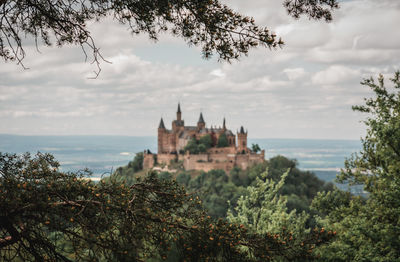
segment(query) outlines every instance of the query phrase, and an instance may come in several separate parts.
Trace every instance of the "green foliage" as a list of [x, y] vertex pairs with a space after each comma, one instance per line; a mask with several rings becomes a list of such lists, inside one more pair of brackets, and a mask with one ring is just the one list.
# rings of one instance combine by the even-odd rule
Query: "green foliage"
[[171, 180], [172, 178], [172, 177], [171, 173], [167, 172], [163, 171], [165, 172], [160, 172], [157, 176], [159, 179], [164, 180]]
[[[302, 241], [320, 230], [310, 231], [306, 226], [309, 215], [304, 212], [298, 215], [294, 209], [289, 213], [286, 203], [286, 197], [278, 194], [282, 188], [289, 173], [289, 170], [281, 176], [279, 183], [269, 178], [267, 170], [254, 180], [254, 186], [247, 187], [247, 194], [240, 197], [235, 208], [228, 211], [227, 217], [229, 221], [238, 224], [242, 224], [246, 226], [250, 232], [256, 232], [262, 234], [272, 234], [284, 244], [296, 246], [298, 248], [304, 248], [304, 245], [308, 245], [307, 250], [312, 250], [315, 246]], [[292, 260], [296, 259], [286, 254], [281, 257], [277, 256], [275, 260]], [[248, 253], [249, 258], [253, 256], [253, 251], [245, 249]], [[328, 232], [328, 236], [326, 240], [333, 236], [333, 232]], [[325, 231], [321, 229], [321, 234]]]
[[199, 143], [198, 148], [199, 153], [205, 153], [207, 150], [206, 146], [204, 144], [200, 144]]
[[208, 134], [205, 135], [201, 137], [200, 136], [199, 142], [199, 146], [200, 144], [204, 145], [205, 148], [208, 149], [212, 147], [213, 143], [211, 136]]
[[[280, 195], [279, 192], [285, 183], [285, 180], [289, 173], [289, 170], [281, 176], [280, 181], [276, 183], [274, 180], [268, 178], [268, 172], [266, 171], [261, 174], [257, 177], [252, 186], [247, 187], [246, 190], [248, 194], [240, 197], [234, 210], [230, 209], [228, 213], [228, 219], [233, 222], [238, 223], [243, 223], [253, 230], [261, 233], [270, 232], [274, 233], [279, 232], [284, 228], [288, 228], [292, 231], [291, 227], [297, 224], [298, 218], [294, 209], [289, 213], [286, 204], [287, 201], [285, 196]], [[300, 227], [305, 229], [305, 222], [307, 219], [307, 215], [302, 212], [301, 217], [302, 224]]]
[[239, 169], [241, 168], [235, 167], [230, 171], [230, 178], [232, 182], [235, 186], [242, 186], [247, 187], [251, 182], [251, 178], [249, 177], [247, 172], [240, 172], [243, 170]]
[[[305, 259], [310, 257], [310, 247], [326, 241], [331, 237], [323, 232], [315, 232], [298, 244], [285, 233], [280, 238], [272, 234], [254, 232], [239, 224], [229, 222], [224, 219], [215, 220], [203, 210], [201, 198], [192, 194], [188, 194], [182, 186], [170, 179], [167, 173], [160, 175], [164, 178], [159, 179], [155, 173], [149, 173], [145, 178], [139, 178], [132, 184], [127, 184], [123, 181], [118, 181], [112, 176], [107, 180], [94, 183], [84, 177], [91, 173], [63, 173], [58, 170], [59, 165], [52, 156], [39, 154], [32, 158], [29, 154], [21, 156], [0, 153], [0, 256], [3, 261], [15, 261], [16, 256], [22, 261], [159, 261], [170, 256], [172, 260], [205, 261], [261, 261], [272, 260], [284, 256], [296, 259]], [[212, 174], [221, 182], [227, 182], [221, 171]], [[254, 256], [249, 257], [242, 251], [245, 249]]]
[[[289, 168], [289, 174], [286, 179], [284, 184], [278, 193], [287, 196], [287, 206], [291, 212], [291, 210], [297, 210], [299, 213], [303, 211], [313, 214], [309, 207], [312, 201], [317, 194], [317, 192], [326, 191], [331, 191], [334, 187], [332, 183], [326, 183], [316, 177], [314, 173], [307, 171], [302, 171], [297, 168], [297, 162], [282, 156], [277, 156], [270, 159], [268, 164], [269, 178], [273, 179], [276, 182], [280, 181], [282, 176]], [[261, 175], [262, 169], [258, 169], [258, 176], [260, 173]], [[257, 174], [252, 174], [253, 176]]]
[[345, 161], [345, 168], [338, 177], [338, 181], [352, 185], [362, 185], [368, 194], [367, 200], [336, 191], [331, 193], [320, 194], [315, 200], [313, 204], [319, 211], [327, 215], [322, 217], [320, 223], [327, 225], [333, 225], [339, 236], [331, 245], [321, 248], [320, 253], [323, 261], [399, 261], [400, 255], [400, 228], [399, 224], [400, 218], [400, 133], [400, 73], [396, 72], [392, 79], [393, 87], [385, 87], [385, 82], [383, 76], [379, 77], [377, 82], [372, 78], [366, 79], [360, 83], [372, 89], [376, 96], [365, 99], [365, 105], [352, 107], [355, 111], [366, 113], [370, 116], [364, 121], [368, 128], [366, 137], [362, 140], [363, 150]]
[[209, 215], [216, 218], [222, 218], [226, 216], [226, 212], [228, 208], [228, 201], [236, 202], [236, 201], [244, 192], [243, 188], [235, 186], [230, 180], [230, 179], [223, 170], [212, 170], [208, 172], [203, 172], [199, 175], [190, 180], [186, 189], [190, 192], [196, 192], [203, 201], [204, 206], [208, 211]]
[[[317, 192], [324, 191], [329, 191], [333, 189], [332, 183], [326, 183], [318, 179], [313, 173], [299, 170], [296, 166], [296, 161], [288, 159], [282, 156], [277, 156], [262, 164], [255, 165], [246, 170], [235, 167], [231, 170], [229, 175], [225, 174], [222, 170], [213, 170], [209, 172], [203, 172], [193, 178], [188, 171], [182, 171], [175, 175], [169, 174], [168, 177], [175, 177], [178, 182], [186, 187], [189, 192], [196, 192], [203, 200], [204, 207], [209, 211], [211, 216], [217, 218], [224, 218], [228, 209], [228, 200], [234, 206], [238, 198], [245, 193], [245, 188], [255, 183], [257, 177], [261, 174], [268, 168], [270, 177], [276, 182], [280, 180], [283, 173], [290, 169], [289, 176], [286, 178], [285, 183], [278, 193], [287, 197], [287, 206], [289, 211], [295, 210], [300, 214], [304, 210], [312, 215], [319, 213], [310, 209], [311, 200], [316, 196]], [[115, 172], [113, 177], [118, 180], [124, 181], [131, 184], [137, 181], [135, 177], [145, 174], [133, 172], [132, 168], [126, 172]], [[308, 222], [308, 226], [312, 226], [316, 223], [312, 219]], [[164, 171], [162, 176], [167, 176]], [[126, 170], [126, 166], [120, 169]]]
[[257, 144], [252, 144], [252, 151], [255, 153], [259, 152], [260, 150], [261, 152], [261, 149], [259, 145]]
[[118, 177], [131, 177], [131, 179], [135, 179], [130, 175], [140, 171], [143, 170], [143, 166], [144, 154], [141, 152], [138, 153], [137, 152], [133, 160], [128, 163], [128, 165], [122, 167], [118, 167], [115, 172], [117, 178]]
[[217, 147], [225, 147], [229, 146], [228, 140], [226, 135], [227, 134], [223, 133], [219, 136], [217, 143]]
[[[192, 218], [190, 214], [202, 214], [199, 204], [190, 202], [187, 194], [179, 185], [170, 180], [159, 180], [152, 174], [129, 187], [124, 183], [111, 179], [96, 184], [87, 179], [88, 172], [74, 173], [63, 173], [58, 170], [59, 165], [52, 156], [39, 154], [33, 158], [28, 154], [21, 156], [5, 154], [0, 154], [0, 256], [3, 261], [13, 261], [16, 254], [22, 261], [67, 261], [69, 257], [77, 261], [84, 261], [101, 259], [111, 261], [132, 260], [141, 260], [147, 256], [162, 257], [167, 251], [167, 247], [172, 235], [182, 235], [178, 226], [183, 222], [187, 227], [197, 222], [196, 217]], [[170, 229], [168, 225], [174, 225], [175, 229]], [[162, 230], [168, 227], [168, 231]]]
[[181, 173], [179, 173], [176, 177], [176, 181], [180, 184], [185, 186], [186, 187], [188, 186], [191, 179], [191, 175], [184, 172]]
[[185, 152], [188, 151], [192, 154], [196, 154], [203, 153], [207, 152], [208, 149], [212, 147], [212, 140], [210, 135], [208, 134], [203, 136], [198, 140], [195, 138], [190, 139], [184, 149]]
[[190, 139], [186, 146], [184, 148], [185, 153], [187, 151], [188, 151], [192, 154], [197, 154], [199, 153], [198, 144], [198, 140], [197, 142], [196, 138], [191, 138], [193, 139]]
[[[225, 217], [229, 206], [228, 201], [235, 207], [238, 198], [242, 195], [246, 194], [245, 188], [250, 185], [255, 185], [259, 176], [264, 173], [266, 168], [269, 168], [269, 177], [276, 182], [279, 182], [283, 173], [290, 169], [289, 174], [284, 183], [277, 194], [286, 196], [286, 205], [289, 211], [296, 210], [297, 214], [304, 211], [313, 215], [318, 213], [310, 209], [310, 205], [317, 192], [324, 191], [329, 191], [333, 189], [332, 183], [326, 183], [318, 179], [313, 173], [299, 170], [296, 166], [296, 162], [281, 156], [278, 156], [271, 159], [266, 163], [253, 166], [246, 170], [242, 170], [237, 167], [232, 169], [228, 177], [223, 170], [214, 170], [207, 172], [202, 172], [199, 176], [192, 178], [188, 175], [182, 175], [181, 179], [179, 173], [176, 179], [182, 180], [187, 188], [189, 192], [197, 192], [204, 202], [205, 207], [213, 217]], [[315, 223], [310, 215], [310, 220], [306, 222], [308, 226], [313, 226]]]
[[144, 156], [142, 152], [140, 152], [135, 155], [134, 160], [128, 163], [128, 168], [132, 168], [134, 172], [135, 172], [139, 171], [143, 169], [143, 164]]

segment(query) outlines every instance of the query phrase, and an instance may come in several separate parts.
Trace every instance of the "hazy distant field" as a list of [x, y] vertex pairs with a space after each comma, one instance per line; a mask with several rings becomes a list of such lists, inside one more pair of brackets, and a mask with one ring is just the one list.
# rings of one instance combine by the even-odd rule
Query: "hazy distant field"
[[[156, 141], [156, 137], [104, 136], [28, 136], [0, 135], [0, 151], [17, 153], [28, 152], [34, 153], [38, 151], [52, 153], [61, 164], [63, 170], [68, 171], [72, 171], [82, 169], [87, 167], [93, 171], [95, 176], [100, 176], [104, 173], [106, 174], [118, 167], [126, 164], [134, 157], [135, 153], [148, 149], [155, 152], [157, 148]], [[360, 142], [356, 140], [320, 140], [298, 139], [249, 139], [249, 147], [253, 143], [257, 143], [266, 150], [266, 157], [267, 159], [276, 155], [283, 155], [292, 159], [297, 159], [300, 168], [314, 171], [322, 180], [331, 181], [334, 179], [337, 172], [343, 165], [344, 159], [360, 149]]]

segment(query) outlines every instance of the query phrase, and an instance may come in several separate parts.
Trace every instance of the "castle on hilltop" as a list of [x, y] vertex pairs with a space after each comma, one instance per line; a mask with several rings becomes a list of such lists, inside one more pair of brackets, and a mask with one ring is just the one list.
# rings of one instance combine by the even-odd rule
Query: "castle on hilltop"
[[[221, 169], [228, 172], [235, 166], [244, 169], [255, 164], [265, 162], [265, 152], [263, 149], [259, 155], [247, 147], [247, 133], [242, 126], [235, 136], [233, 132], [226, 128], [226, 123], [224, 117], [222, 127], [213, 127], [207, 128], [201, 112], [196, 126], [185, 126], [181, 111], [180, 104], [178, 104], [176, 120], [172, 120], [172, 129], [166, 129], [163, 119], [161, 118], [158, 130], [158, 154], [153, 154], [148, 151], [144, 151], [144, 157], [143, 168], [153, 168], [156, 164], [169, 165], [175, 162], [182, 161], [185, 170], [201, 170], [208, 171], [214, 169]], [[206, 135], [210, 145], [202, 151], [194, 153], [187, 148], [190, 141], [198, 141]], [[224, 143], [219, 142], [223, 140]]]

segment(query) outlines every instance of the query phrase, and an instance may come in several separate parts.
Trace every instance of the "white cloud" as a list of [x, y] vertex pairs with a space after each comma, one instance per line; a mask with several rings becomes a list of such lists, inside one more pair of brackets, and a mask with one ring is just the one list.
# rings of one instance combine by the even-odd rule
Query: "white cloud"
[[242, 125], [249, 129], [250, 137], [359, 138], [363, 128], [359, 123], [360, 115], [351, 111], [351, 105], [362, 103], [362, 98], [371, 94], [367, 89], [358, 84], [362, 78], [382, 72], [387, 75], [399, 68], [400, 46], [400, 31], [396, 29], [400, 21], [400, 6], [396, 0], [364, 0], [343, 2], [341, 9], [336, 12], [332, 23], [311, 21], [306, 18], [295, 20], [287, 16], [281, 1], [270, 0], [242, 1], [225, 1], [241, 12], [254, 16], [258, 22], [278, 33], [286, 43], [283, 49], [271, 50], [258, 48], [250, 51], [249, 56], [231, 64], [202, 60], [199, 48], [190, 48], [180, 39], [163, 34], [157, 44], [149, 41], [146, 35], [130, 36], [125, 27], [109, 20], [93, 24], [94, 36], [106, 59], [113, 64], [101, 63], [102, 71], [98, 79], [88, 79], [96, 65], [84, 62], [84, 56], [78, 47], [50, 48], [41, 48], [42, 54], [37, 53], [32, 46], [27, 48], [28, 56], [25, 63], [30, 69], [26, 71], [11, 63], [0, 63], [0, 133], [31, 134], [89, 134], [154, 135], [159, 119], [162, 115], [167, 125], [175, 117], [176, 103], [181, 102], [185, 124], [195, 124], [202, 109], [207, 124], [220, 125], [225, 115], [228, 127], [235, 130]]
[[306, 72], [305, 72], [304, 68], [287, 68], [283, 70], [283, 71], [291, 81], [300, 79], [306, 76]]
[[221, 77], [225, 77], [225, 73], [220, 69], [216, 69], [210, 72], [210, 74], [214, 76]]
[[357, 70], [352, 69], [348, 67], [337, 65], [335, 65], [316, 73], [312, 78], [312, 82], [317, 85], [337, 85], [343, 83], [345, 83], [354, 79], [359, 79], [361, 73]]

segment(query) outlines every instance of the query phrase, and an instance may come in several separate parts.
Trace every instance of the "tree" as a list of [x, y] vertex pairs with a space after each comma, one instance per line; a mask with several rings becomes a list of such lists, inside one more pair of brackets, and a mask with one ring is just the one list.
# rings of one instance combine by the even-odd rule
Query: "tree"
[[[289, 169], [290, 171], [288, 176], [286, 177], [285, 182], [279, 193], [287, 197], [287, 206], [289, 211], [295, 210], [299, 213], [303, 211], [311, 214], [310, 206], [312, 201], [318, 192], [327, 191], [332, 191], [334, 187], [332, 183], [327, 183], [321, 180], [312, 172], [300, 170], [297, 166], [297, 161], [289, 159], [283, 156], [276, 156], [268, 160], [268, 176], [276, 182], [278, 182], [282, 179], [282, 175]], [[313, 225], [314, 221], [308, 221]]]
[[186, 146], [184, 148], [184, 152], [188, 151], [192, 154], [205, 153], [212, 145], [212, 140], [210, 135], [206, 135], [199, 138], [201, 139], [198, 140], [194, 137], [190, 139]]
[[218, 147], [225, 147], [229, 146], [228, 140], [226, 135], [227, 134], [223, 133], [218, 137], [217, 146]]
[[[165, 31], [182, 38], [190, 45], [196, 45], [201, 46], [204, 58], [210, 57], [213, 53], [217, 53], [220, 59], [230, 61], [248, 53], [249, 49], [259, 45], [270, 48], [274, 48], [283, 44], [279, 38], [267, 28], [256, 25], [254, 19], [235, 12], [218, 0], [209, 0], [205, 1], [197, 0], [137, 0], [107, 0], [103, 1], [93, 0], [70, 0], [54, 1], [34, 0], [22, 1], [0, 0], [0, 56], [5, 60], [15, 60], [21, 64], [25, 56], [23, 39], [27, 36], [33, 37], [36, 43], [41, 41], [48, 46], [53, 43], [52, 35], [57, 46], [62, 46], [68, 44], [80, 45], [86, 54], [86, 49], [91, 50], [94, 61], [98, 64], [103, 59], [87, 26], [87, 22], [91, 20], [98, 21], [108, 16], [127, 26], [132, 34], [147, 33], [151, 39], [156, 40], [160, 32]], [[284, 5], [290, 15], [297, 18], [304, 13], [313, 19], [324, 19], [329, 22], [332, 18], [331, 11], [338, 8], [338, 0], [285, 0]]]
[[184, 148], [185, 153], [187, 151], [188, 151], [192, 154], [197, 154], [199, 153], [198, 142], [196, 138], [194, 137], [191, 139], [190, 139], [186, 146]]
[[[68, 173], [60, 172], [58, 164], [50, 154], [39, 154], [32, 158], [28, 153], [21, 156], [0, 153], [0, 257], [2, 261], [96, 261], [142, 261], [150, 259], [166, 259], [172, 246], [181, 258], [191, 261], [249, 261], [272, 260], [277, 256], [287, 255], [300, 258], [308, 256], [306, 250], [308, 245], [298, 247], [283, 243], [271, 234], [261, 234], [248, 231], [245, 226], [229, 222], [223, 219], [216, 220], [207, 215], [203, 209], [199, 198], [187, 193], [182, 186], [170, 179], [158, 179], [154, 172], [130, 185], [123, 182], [119, 182], [112, 178], [95, 183], [87, 179], [88, 172]], [[316, 232], [312, 241], [317, 243], [326, 239], [328, 234]], [[247, 257], [241, 250], [245, 247], [255, 255], [251, 258]]]
[[[128, 165], [122, 167], [118, 167], [115, 171], [116, 178], [117, 177], [122, 177], [129, 176], [129, 174], [135, 174], [135, 173], [140, 171], [143, 170], [143, 164], [144, 156], [143, 152], [138, 152], [137, 154], [136, 152], [134, 159], [128, 163]], [[130, 176], [130, 179], [136, 179], [132, 176]]]
[[[362, 141], [363, 147], [361, 151], [345, 161], [345, 166], [338, 178], [339, 182], [351, 185], [361, 185], [368, 194], [367, 199], [337, 192], [320, 194], [313, 204], [315, 208], [328, 214], [320, 221], [324, 224], [335, 225], [336, 230], [340, 233], [340, 237], [330, 245], [322, 248], [320, 252], [324, 261], [398, 261], [400, 256], [400, 229], [399, 225], [400, 217], [400, 101], [400, 72], [397, 71], [391, 81], [394, 85], [386, 88], [384, 78], [381, 74], [376, 82], [374, 78], [364, 79], [361, 84], [372, 89], [375, 96], [365, 99], [365, 105], [354, 106], [353, 110], [370, 115], [364, 122], [368, 128], [366, 137]], [[335, 206], [330, 205], [335, 200]]]
[[259, 145], [257, 144], [252, 144], [252, 151], [256, 153], [260, 151], [261, 151], [261, 149]]
[[[82, 261], [102, 259], [107, 260], [141, 260], [154, 252], [154, 257], [163, 257], [167, 252], [167, 245], [172, 232], [190, 227], [192, 222], [197, 223], [188, 216], [181, 216], [182, 212], [195, 212], [196, 208], [189, 211], [199, 203], [186, 202], [186, 192], [171, 181], [158, 180], [153, 174], [131, 186], [112, 180], [95, 184], [85, 177], [91, 174], [86, 171], [75, 173], [63, 173], [58, 170], [59, 165], [52, 156], [39, 154], [32, 159], [29, 154], [22, 156], [0, 154], [0, 256], [3, 261], [13, 261], [16, 256], [23, 261]], [[191, 222], [184, 226], [178, 219]]]
[[198, 148], [199, 153], [205, 153], [207, 150], [206, 146], [204, 144], [200, 144], [199, 143]]
[[213, 143], [211, 136], [209, 134], [202, 136], [199, 140], [199, 144], [203, 144], [204, 145], [206, 149], [208, 149], [212, 147]]
[[[228, 211], [228, 219], [230, 222], [243, 224], [248, 228], [250, 232], [256, 232], [262, 234], [272, 234], [283, 243], [289, 246], [293, 245], [300, 249], [304, 248], [303, 252], [306, 258], [311, 258], [314, 256], [312, 252], [315, 247], [314, 241], [308, 242], [303, 239], [313, 239], [315, 234], [324, 233], [325, 229], [316, 229], [312, 231], [306, 227], [306, 223], [309, 217], [306, 213], [296, 214], [296, 210], [288, 211], [286, 204], [287, 201], [285, 196], [281, 196], [279, 192], [282, 188], [289, 173], [288, 169], [281, 177], [280, 181], [276, 182], [272, 179], [268, 179], [268, 170], [257, 177], [254, 185], [247, 187], [248, 194], [240, 197], [235, 208]], [[279, 260], [283, 259], [291, 261], [297, 259], [286, 253], [281, 257], [277, 256], [274, 260]], [[325, 241], [318, 242], [320, 244], [324, 243], [334, 236], [333, 231], [328, 231]], [[253, 251], [247, 249], [249, 258], [253, 256]]]
[[142, 152], [140, 152], [136, 154], [133, 160], [128, 163], [128, 167], [132, 168], [134, 172], [135, 172], [139, 171], [143, 169], [143, 164], [144, 156]]

